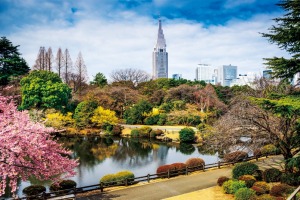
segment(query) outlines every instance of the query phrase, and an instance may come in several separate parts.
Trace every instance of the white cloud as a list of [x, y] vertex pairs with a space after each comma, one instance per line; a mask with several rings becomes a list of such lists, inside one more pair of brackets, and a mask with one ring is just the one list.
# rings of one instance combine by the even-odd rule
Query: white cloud
[[[157, 22], [152, 19], [145, 17], [141, 17], [129, 12], [118, 12], [119, 20], [92, 19], [88, 18], [82, 19], [72, 26], [59, 26], [55, 25], [33, 26], [27, 26], [12, 34], [7, 36], [13, 43], [20, 45], [20, 50], [29, 65], [33, 66], [40, 46], [51, 47], [55, 56], [59, 46], [63, 49], [68, 48], [74, 63], [75, 61], [80, 50], [81, 51], [87, 67], [90, 78], [98, 72], [102, 72], [108, 77], [111, 72], [116, 69], [127, 68], [136, 68], [144, 70], [151, 74], [152, 68], [152, 52], [156, 41], [157, 31]], [[270, 20], [275, 16], [259, 16], [247, 21], [232, 21], [224, 26], [212, 26], [205, 28], [199, 23], [182, 20], [167, 20], [163, 21], [163, 27], [167, 43], [167, 50], [169, 53], [169, 77], [176, 72], [182, 74], [184, 78], [194, 79], [195, 75], [195, 69], [200, 62], [210, 64], [216, 67], [225, 64], [237, 65], [240, 73], [245, 73], [251, 71], [258, 72], [263, 70], [263, 59], [261, 58], [286, 55], [274, 45], [269, 44], [265, 38], [262, 38], [259, 32], [266, 32], [273, 22]]]

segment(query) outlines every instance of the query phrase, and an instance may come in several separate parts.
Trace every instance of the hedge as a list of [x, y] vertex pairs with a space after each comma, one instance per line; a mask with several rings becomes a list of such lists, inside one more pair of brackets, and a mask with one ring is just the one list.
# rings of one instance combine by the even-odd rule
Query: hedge
[[232, 152], [224, 155], [224, 161], [229, 162], [237, 162], [242, 161], [249, 156], [248, 155], [246, 152], [240, 151], [234, 151], [236, 152]]
[[258, 171], [258, 166], [256, 164], [249, 162], [245, 162], [243, 163], [239, 163], [235, 165], [232, 171], [232, 175], [234, 179], [238, 179], [240, 176], [245, 175], [253, 175], [256, 171], [257, 169]]
[[199, 158], [191, 158], [187, 160], [185, 164], [188, 165], [186, 166], [192, 168], [196, 167], [200, 169], [204, 169], [203, 168], [205, 165], [205, 161], [203, 159]]

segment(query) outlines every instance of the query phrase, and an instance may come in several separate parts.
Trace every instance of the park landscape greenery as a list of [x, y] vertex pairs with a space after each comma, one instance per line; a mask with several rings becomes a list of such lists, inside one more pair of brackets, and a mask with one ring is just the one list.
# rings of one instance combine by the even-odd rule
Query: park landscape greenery
[[[299, 175], [300, 157], [300, 93], [299, 88], [291, 85], [291, 79], [295, 74], [300, 72], [299, 61], [299, 39], [297, 34], [299, 30], [299, 1], [292, 1], [286, 0], [279, 4], [288, 13], [282, 17], [274, 20], [279, 24], [270, 28], [270, 32], [262, 35], [291, 54], [291, 58], [266, 58], [266, 64], [273, 70], [272, 75], [274, 79], [257, 79], [252, 86], [234, 86], [230, 88], [208, 84], [202, 81], [179, 80], [163, 78], [153, 80], [147, 79], [147, 74], [139, 70], [130, 69], [119, 71], [114, 71], [111, 76], [112, 82], [108, 83], [106, 78], [100, 71], [90, 83], [80, 82], [80, 89], [73, 89], [79, 85], [71, 80], [65, 81], [56, 73], [50, 70], [30, 70], [18, 51], [18, 46], [14, 46], [7, 38], [2, 37], [0, 41], [0, 64], [1, 106], [0, 113], [1, 131], [0, 135], [1, 153], [1, 177], [10, 178], [10, 184], [12, 191], [16, 191], [16, 180], [20, 177], [25, 180], [32, 174], [42, 179], [51, 179], [56, 174], [65, 171], [73, 175], [71, 168], [76, 166], [76, 162], [60, 156], [69, 153], [62, 150], [58, 151], [50, 147], [38, 157], [30, 154], [26, 155], [20, 152], [19, 146], [24, 145], [22, 138], [26, 136], [27, 140], [40, 134], [39, 138], [29, 141], [34, 145], [40, 145], [43, 141], [47, 141], [51, 147], [51, 138], [40, 133], [55, 132], [50, 128], [45, 128], [41, 123], [58, 131], [64, 130], [68, 134], [80, 132], [84, 134], [89, 132], [94, 133], [102, 132], [107, 135], [119, 135], [123, 132], [120, 124], [165, 125], [180, 125], [197, 127], [201, 137], [202, 145], [224, 151], [228, 153], [231, 146], [241, 142], [239, 137], [244, 136], [250, 137], [252, 142], [242, 144], [251, 146], [253, 150], [258, 150], [266, 144], [273, 144], [285, 158], [285, 171], [293, 177]], [[148, 137], [161, 135], [161, 132], [154, 132], [147, 127], [131, 131], [133, 137]], [[180, 142], [195, 142], [195, 134], [192, 129], [186, 128], [180, 131]], [[48, 161], [51, 169], [47, 175], [39, 174], [43, 171], [33, 172], [32, 168], [40, 164], [41, 159]], [[53, 163], [46, 153], [53, 152], [57, 159], [61, 159], [61, 168]], [[4, 193], [6, 178], [1, 178], [0, 194]], [[17, 125], [21, 123], [26, 124], [39, 127], [24, 130], [27, 126], [21, 127]], [[15, 143], [16, 133], [19, 138], [19, 143]], [[250, 191], [242, 191], [246, 193], [252, 196]], [[20, 123], [11, 123], [15, 120]]]

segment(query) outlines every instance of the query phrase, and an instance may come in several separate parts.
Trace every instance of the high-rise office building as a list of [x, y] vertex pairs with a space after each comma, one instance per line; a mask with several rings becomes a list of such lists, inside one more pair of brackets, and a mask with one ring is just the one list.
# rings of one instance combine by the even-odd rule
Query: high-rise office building
[[222, 86], [230, 86], [233, 81], [235, 81], [236, 78], [237, 80], [237, 66], [232, 66], [231, 64], [229, 65], [224, 65], [220, 67], [219, 66], [218, 73], [218, 83], [219, 81]]
[[164, 37], [164, 34], [162, 29], [161, 20], [159, 20], [159, 24], [158, 33], [157, 42], [154, 49], [152, 56], [153, 77], [153, 79], [162, 78], [168, 78], [168, 54], [166, 50], [166, 41]]
[[216, 76], [215, 71], [210, 65], [206, 64], [199, 64], [199, 65], [196, 69], [196, 80], [201, 81], [205, 81], [207, 83], [215, 84], [216, 82]]
[[178, 80], [182, 79], [182, 74], [173, 74], [172, 77], [173, 79]]

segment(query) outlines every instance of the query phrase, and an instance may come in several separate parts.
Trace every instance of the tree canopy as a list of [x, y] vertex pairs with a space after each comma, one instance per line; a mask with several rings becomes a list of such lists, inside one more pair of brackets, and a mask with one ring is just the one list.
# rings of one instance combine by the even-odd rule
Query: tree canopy
[[290, 79], [294, 78], [294, 75], [300, 72], [300, 40], [299, 36], [300, 28], [299, 23], [300, 17], [300, 13], [299, 9], [300, 5], [300, 1], [296, 0], [283, 0], [277, 5], [283, 8], [287, 12], [284, 16], [273, 19], [278, 24], [271, 27], [269, 33], [263, 33], [263, 37], [267, 37], [270, 42], [278, 45], [280, 49], [286, 50], [292, 57], [288, 59], [283, 57], [281, 58], [275, 57], [266, 59], [267, 63], [266, 63], [272, 70], [273, 76], [277, 78]]
[[24, 109], [36, 108], [41, 109], [54, 108], [60, 110], [65, 109], [71, 96], [71, 90], [66, 84], [62, 83], [62, 81], [58, 75], [52, 72], [46, 71], [32, 71], [29, 75], [23, 78], [20, 83], [21, 85], [22, 101], [21, 108]]
[[22, 57], [21, 59], [18, 49], [19, 46], [15, 46], [5, 37], [1, 37], [0, 40], [0, 85], [7, 85], [12, 77], [17, 76], [23, 75], [29, 72], [29, 68], [26, 62]]

